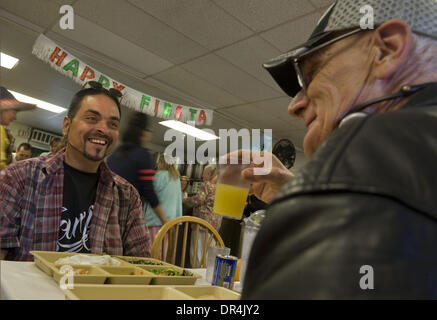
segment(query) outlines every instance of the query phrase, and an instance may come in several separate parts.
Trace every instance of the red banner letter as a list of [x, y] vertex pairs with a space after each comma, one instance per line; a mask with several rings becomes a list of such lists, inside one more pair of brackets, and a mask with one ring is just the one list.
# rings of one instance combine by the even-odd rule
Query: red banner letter
[[204, 110], [200, 110], [200, 111], [198, 119], [199, 124], [202, 120], [205, 124], [206, 122], [206, 114]]
[[83, 81], [86, 79], [84, 78], [89, 79], [94, 79], [95, 75], [93, 70], [87, 66], [86, 66], [83, 72], [80, 77], [80, 80]]
[[176, 107], [176, 112], [175, 119], [179, 119], [181, 117], [182, 111], [182, 105], [181, 107], [180, 105]]
[[60, 56], [59, 53], [61, 49], [58, 47], [57, 46], [51, 55], [50, 58], [51, 63], [52, 62], [54, 62], [54, 60], [57, 60], [56, 65], [60, 67], [61, 65], [61, 64], [67, 55], [66, 51], [65, 53], [64, 51]]
[[161, 100], [156, 99], [155, 102], [155, 111], [154, 109], [155, 115], [158, 113], [158, 109], [160, 101]]
[[117, 90], [121, 91], [126, 87], [122, 85], [120, 83], [120, 86], [117, 82], [113, 81], [113, 88], [117, 89]]

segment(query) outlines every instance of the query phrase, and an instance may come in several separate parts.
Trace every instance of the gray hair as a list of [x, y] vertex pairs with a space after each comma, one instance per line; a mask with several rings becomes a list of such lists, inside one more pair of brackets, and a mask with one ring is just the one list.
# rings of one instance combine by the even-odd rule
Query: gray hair
[[413, 39], [415, 43], [414, 55], [418, 58], [419, 67], [424, 67], [428, 70], [434, 73], [436, 71], [431, 69], [437, 68], [437, 40], [432, 38], [415, 33], [413, 33]]

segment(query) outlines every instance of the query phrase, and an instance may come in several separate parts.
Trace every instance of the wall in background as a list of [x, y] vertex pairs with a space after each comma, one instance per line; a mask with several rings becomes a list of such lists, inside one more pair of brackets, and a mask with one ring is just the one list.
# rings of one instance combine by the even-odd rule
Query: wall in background
[[10, 123], [10, 124], [7, 128], [10, 130], [15, 139], [13, 148], [16, 149], [21, 143], [28, 142], [28, 140], [30, 136], [32, 128], [29, 126], [25, 124], [21, 123], [17, 121], [14, 121]]

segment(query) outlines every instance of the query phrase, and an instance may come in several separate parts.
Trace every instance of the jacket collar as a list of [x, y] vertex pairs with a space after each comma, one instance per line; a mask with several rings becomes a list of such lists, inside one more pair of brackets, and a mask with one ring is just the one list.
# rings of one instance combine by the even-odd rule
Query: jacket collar
[[431, 84], [421, 91], [416, 94], [405, 104], [403, 108], [419, 107], [428, 106], [433, 106], [437, 105], [437, 94], [436, 96], [437, 88], [437, 82]]

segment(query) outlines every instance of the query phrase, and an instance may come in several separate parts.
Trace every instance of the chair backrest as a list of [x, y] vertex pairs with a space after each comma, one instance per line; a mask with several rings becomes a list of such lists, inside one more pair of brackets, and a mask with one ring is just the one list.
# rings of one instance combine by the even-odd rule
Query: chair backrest
[[[190, 239], [188, 236], [189, 227], [192, 226], [191, 231], [192, 237], [194, 233], [194, 252], [197, 252], [200, 228], [205, 229], [203, 241], [204, 245], [201, 259], [197, 265], [196, 255], [193, 255], [191, 262], [191, 268], [203, 268], [206, 264], [206, 257], [207, 251], [213, 239], [215, 240], [217, 246], [224, 247], [224, 243], [219, 233], [215, 230], [213, 226], [203, 219], [192, 216], [183, 216], [170, 220], [161, 227], [153, 242], [152, 247], [151, 254], [153, 258], [160, 259], [172, 264], [176, 264], [176, 253], [178, 249], [181, 249], [181, 260], [179, 264], [181, 267], [185, 267], [185, 259], [188, 245], [190, 244]], [[183, 233], [183, 237], [180, 248], [178, 248], [179, 230], [181, 226]], [[164, 242], [168, 235], [168, 249], [166, 254], [165, 249]]]

